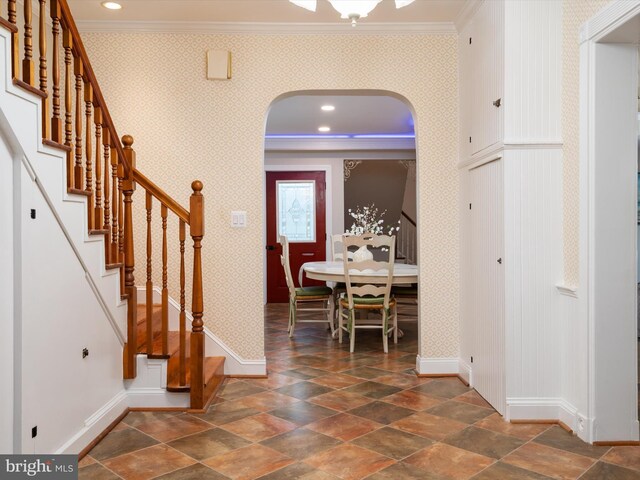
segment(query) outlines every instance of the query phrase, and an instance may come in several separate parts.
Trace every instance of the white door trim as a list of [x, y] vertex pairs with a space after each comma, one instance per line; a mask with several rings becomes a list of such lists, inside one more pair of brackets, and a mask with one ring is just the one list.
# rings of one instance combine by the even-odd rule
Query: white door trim
[[[640, 19], [640, 0], [613, 2], [588, 21], [581, 29], [580, 67], [580, 279], [579, 312], [582, 328], [575, 336], [580, 346], [580, 358], [588, 358], [582, 391], [587, 401], [587, 422], [579, 436], [587, 442], [638, 440], [637, 401], [637, 377], [635, 321], [635, 259], [631, 252], [635, 250], [635, 226], [633, 222], [636, 196], [635, 163], [629, 157], [635, 153], [636, 118], [634, 114], [634, 131], [633, 154], [629, 147], [630, 115], [621, 91], [637, 90], [637, 48], [629, 45], [637, 41], [638, 35], [627, 44], [617, 43], [605, 45], [607, 41], [624, 42], [624, 31]], [[628, 264], [633, 266], [632, 280], [628, 270], [616, 266]], [[618, 210], [610, 216], [614, 204]], [[624, 180], [629, 173], [629, 184]]]

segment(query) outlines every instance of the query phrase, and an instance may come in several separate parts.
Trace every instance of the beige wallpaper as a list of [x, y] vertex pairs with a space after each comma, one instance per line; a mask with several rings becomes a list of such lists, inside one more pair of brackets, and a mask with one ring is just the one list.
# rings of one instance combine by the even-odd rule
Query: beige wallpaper
[[[422, 341], [421, 355], [428, 357], [456, 357], [458, 353], [458, 316], [457, 107], [457, 44], [455, 35], [406, 35], [384, 36], [125, 34], [83, 34], [88, 52], [120, 134], [134, 135], [139, 169], [186, 205], [194, 177], [203, 180], [206, 200], [206, 233], [203, 243], [205, 286], [205, 320], [208, 327], [245, 359], [263, 359], [263, 188], [264, 126], [270, 103], [281, 94], [297, 90], [368, 89], [390, 90], [407, 98], [415, 110], [418, 154]], [[233, 79], [229, 81], [206, 81], [205, 76], [205, 52], [209, 49], [230, 50], [233, 54]], [[138, 228], [136, 283], [144, 284], [144, 228]], [[248, 226], [245, 230], [229, 228], [230, 210], [247, 210]], [[177, 274], [177, 255], [170, 253], [170, 273]], [[144, 193], [136, 192], [139, 214]], [[175, 245], [175, 224], [169, 232]], [[137, 217], [138, 227], [143, 226], [143, 217]]]
[[579, 29], [585, 22], [612, 0], [563, 0], [563, 103], [562, 107], [563, 155], [564, 235], [564, 256], [565, 284], [577, 286], [579, 282]]

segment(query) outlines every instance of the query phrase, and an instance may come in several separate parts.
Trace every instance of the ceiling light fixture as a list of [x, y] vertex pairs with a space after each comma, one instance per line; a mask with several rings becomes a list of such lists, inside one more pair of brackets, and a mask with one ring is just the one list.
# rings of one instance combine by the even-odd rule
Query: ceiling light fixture
[[331, 130], [330, 127], [326, 126], [322, 126], [318, 128], [319, 133], [320, 132], [324, 132], [322, 133], [329, 132]]
[[108, 1], [104, 1], [106, 2], [102, 2], [101, 5], [106, 8], [112, 10], [117, 10], [122, 9], [122, 5], [116, 2]]
[[[355, 28], [357, 20], [366, 16], [383, 0], [328, 0], [334, 8], [341, 14], [341, 18], [351, 20], [351, 25]], [[315, 12], [317, 4], [317, 0], [288, 0], [292, 3], [303, 8]], [[410, 4], [415, 0], [395, 0], [396, 9], [398, 9]]]
[[323, 105], [322, 107], [321, 105], [321, 110], [324, 111], [333, 111], [335, 110], [335, 106], [331, 105]]

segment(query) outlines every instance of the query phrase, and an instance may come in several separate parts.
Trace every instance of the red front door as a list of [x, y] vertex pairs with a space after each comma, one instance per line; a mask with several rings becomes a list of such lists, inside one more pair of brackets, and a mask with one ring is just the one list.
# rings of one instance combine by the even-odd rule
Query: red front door
[[[267, 172], [266, 179], [267, 223], [267, 303], [287, 302], [289, 297], [284, 271], [280, 261], [281, 247], [278, 242], [278, 234], [286, 234], [289, 240], [291, 270], [296, 286], [298, 286], [298, 272], [303, 263], [313, 261], [322, 261], [326, 259], [325, 172]], [[304, 286], [315, 285], [322, 285], [323, 283], [305, 279]]]

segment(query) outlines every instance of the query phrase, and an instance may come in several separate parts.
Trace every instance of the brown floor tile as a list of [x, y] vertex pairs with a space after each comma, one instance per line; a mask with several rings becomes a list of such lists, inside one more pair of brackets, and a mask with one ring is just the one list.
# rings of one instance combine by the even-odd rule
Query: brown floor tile
[[549, 424], [517, 424], [505, 421], [503, 417], [497, 413], [495, 413], [475, 423], [474, 425], [483, 428], [507, 435], [516, 437], [525, 440], [529, 440], [537, 436], [551, 427]]
[[471, 390], [470, 388], [466, 386], [457, 378], [438, 378], [414, 388], [415, 391], [418, 391], [426, 394], [450, 399], [467, 392]]
[[312, 355], [300, 355], [302, 356], [292, 357], [290, 363], [298, 368], [304, 366], [313, 367], [317, 367], [321, 368], [325, 362], [324, 358]]
[[386, 425], [394, 422], [413, 414], [413, 410], [408, 409], [387, 403], [378, 401], [350, 410], [348, 413], [369, 419], [370, 420]]
[[354, 440], [351, 443], [376, 452], [396, 460], [400, 460], [434, 443], [433, 441], [389, 427], [384, 427]]
[[151, 421], [162, 420], [181, 414], [181, 412], [174, 412], [152, 411], [132, 411], [134, 412], [129, 412], [122, 422], [130, 426], [135, 427], [141, 424], [151, 422]]
[[604, 455], [612, 447], [598, 446], [594, 446], [586, 443], [576, 436], [569, 433], [559, 426], [553, 426], [534, 439], [534, 442], [559, 449], [568, 451], [577, 454], [597, 459]]
[[345, 480], [354, 480], [363, 478], [394, 463], [394, 461], [386, 457], [362, 448], [353, 445], [345, 444], [327, 451], [316, 454], [306, 460], [305, 463], [311, 466], [329, 473]]
[[244, 396], [259, 393], [264, 391], [264, 389], [256, 385], [249, 383], [243, 381], [231, 382], [227, 380], [222, 388], [219, 392], [218, 395], [226, 400], [232, 400], [240, 398]]
[[391, 424], [392, 427], [427, 438], [435, 440], [441, 440], [450, 435], [459, 432], [468, 426], [467, 424], [443, 417], [434, 416], [425, 412], [419, 412]]
[[381, 424], [359, 417], [342, 413], [312, 423], [306, 426], [306, 428], [338, 439], [344, 441], [348, 441], [366, 434], [381, 427]]
[[153, 421], [137, 425], [137, 429], [145, 433], [162, 442], [167, 442], [185, 436], [200, 432], [212, 428], [212, 425], [193, 416], [184, 414]]
[[214, 425], [221, 425], [257, 414], [261, 413], [259, 410], [247, 407], [234, 401], [230, 401], [211, 406], [206, 414], [192, 415]]
[[107, 460], [103, 462], [105, 466], [120, 476], [129, 480], [146, 480], [190, 465], [196, 463], [195, 460], [164, 444], [154, 446], [140, 450], [131, 453]]
[[403, 461], [412, 465], [434, 474], [438, 475], [443, 479], [467, 479], [483, 470], [493, 463], [493, 459], [451, 446], [439, 443], [437, 443], [418, 452]]
[[247, 408], [258, 410], [262, 412], [266, 412], [274, 409], [275, 408], [291, 405], [298, 402], [299, 400], [290, 396], [274, 391], [268, 391], [257, 394], [243, 397], [235, 401], [236, 405], [241, 405]]
[[217, 471], [236, 480], [250, 480], [255, 479], [282, 468], [294, 462], [291, 458], [271, 449], [258, 444], [254, 444], [246, 447], [223, 454], [209, 459], [203, 463]]
[[321, 395], [315, 397], [309, 400], [312, 403], [335, 410], [344, 411], [352, 409], [372, 402], [373, 400], [370, 398], [343, 390], [337, 390]]
[[425, 383], [427, 379], [419, 378], [415, 374], [397, 373], [389, 373], [389, 374], [376, 378], [376, 382], [391, 385], [400, 388], [409, 388], [421, 385]]
[[294, 423], [300, 426], [303, 426], [329, 416], [335, 415], [335, 411], [318, 405], [314, 405], [304, 401], [302, 401], [292, 405], [271, 411], [270, 414]]
[[418, 411], [425, 410], [441, 403], [443, 400], [410, 390], [404, 390], [384, 398], [383, 397], [382, 401], [396, 405]]
[[306, 429], [300, 428], [267, 440], [261, 442], [262, 445], [269, 447], [297, 460], [302, 460], [312, 455], [336, 446], [342, 443], [340, 440]]
[[390, 466], [368, 477], [367, 480], [443, 480], [440, 476], [418, 468], [412, 465], [401, 462]]
[[329, 373], [327, 371], [315, 368], [309, 367], [302, 367], [299, 368], [281, 372], [281, 375], [303, 380], [307, 380], [318, 377], [327, 375]]
[[293, 397], [301, 400], [305, 400], [334, 390], [332, 388], [323, 386], [316, 383], [305, 381], [279, 388], [275, 392]]
[[248, 379], [244, 382], [263, 388], [268, 389], [274, 389], [302, 381], [299, 379], [277, 373], [268, 373], [268, 378], [252, 379]]
[[260, 480], [339, 480], [338, 478], [325, 472], [316, 469], [303, 463], [295, 463], [260, 478]]
[[443, 441], [450, 445], [477, 453], [492, 458], [499, 459], [521, 446], [525, 442], [517, 438], [486, 430], [472, 426], [448, 437]]
[[366, 366], [364, 366], [342, 372], [344, 374], [364, 379], [371, 380], [381, 376], [388, 375], [390, 372], [383, 370]]
[[474, 390], [472, 390], [465, 393], [454, 398], [455, 401], [463, 402], [482, 407], [492, 409], [494, 408], [479, 394]]
[[640, 471], [640, 448], [636, 446], [623, 446], [621, 447], [614, 447], [606, 454], [602, 458], [603, 461], [616, 464], [628, 468], [635, 470]]
[[547, 476], [543, 475], [511, 465], [500, 462], [497, 462], [472, 478], [475, 480], [546, 480], [552, 478]]
[[250, 444], [250, 442], [238, 436], [219, 428], [215, 428], [203, 432], [188, 436], [172, 441], [168, 445], [200, 461], [235, 449], [241, 448]]
[[92, 464], [96, 463], [96, 460], [89, 455], [85, 455], [78, 463], [78, 468], [80, 468], [88, 466]]
[[369, 397], [375, 399], [379, 399], [391, 395], [400, 391], [402, 389], [392, 386], [370, 381], [362, 383], [343, 389], [346, 391]]
[[448, 401], [426, 410], [429, 414], [445, 417], [470, 424], [472, 424], [494, 413], [494, 411], [489, 409], [484, 408], [469, 404], [452, 401]]
[[166, 474], [156, 478], [156, 480], [228, 480], [229, 477], [223, 475], [200, 463], [195, 464]]
[[638, 471], [629, 469], [619, 466], [600, 461], [598, 462], [583, 475], [579, 478], [582, 480], [637, 480], [640, 476]]
[[593, 459], [543, 445], [532, 443], [527, 443], [518, 449], [502, 459], [503, 462], [555, 478], [564, 479], [575, 479], [594, 464]]
[[[127, 424], [123, 421], [114, 427], [111, 431], [116, 431], [125, 430], [129, 428], [131, 428], [131, 426]], [[177, 414], [181, 412], [179, 412], [174, 412], [174, 414]], [[130, 412], [130, 414], [132, 413], [134, 412]]]
[[253, 442], [258, 442], [289, 431], [296, 429], [297, 425], [293, 423], [266, 413], [261, 414], [249, 417], [223, 425], [222, 428]]
[[322, 377], [318, 377], [311, 380], [310, 381], [321, 385], [337, 389], [348, 387], [359, 383], [363, 383], [363, 379], [359, 378], [353, 377], [349, 375], [332, 373], [332, 374]]
[[159, 442], [155, 439], [139, 431], [131, 429], [114, 432], [111, 432], [97, 445], [91, 450], [90, 455], [97, 460], [100, 461], [154, 445]]
[[81, 480], [87, 479], [88, 480], [116, 480], [120, 479], [120, 477], [103, 466], [97, 463], [92, 464], [83, 468], [79, 468], [78, 473], [78, 478]]

